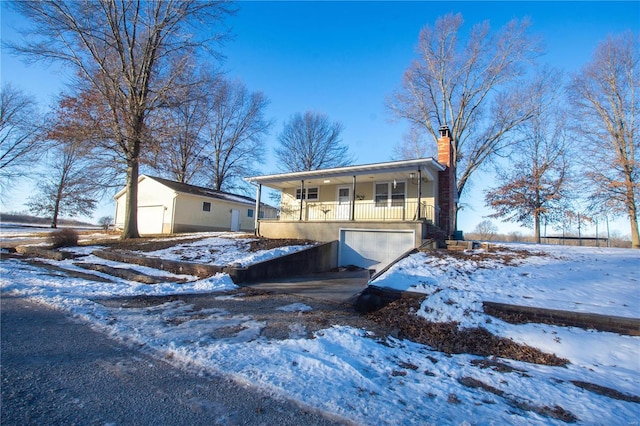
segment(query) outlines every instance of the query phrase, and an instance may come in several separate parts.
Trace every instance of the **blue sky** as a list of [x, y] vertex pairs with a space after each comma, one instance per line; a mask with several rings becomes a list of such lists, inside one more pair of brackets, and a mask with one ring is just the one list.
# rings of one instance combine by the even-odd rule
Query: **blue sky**
[[[366, 1], [344, 2], [238, 2], [239, 12], [227, 21], [234, 35], [220, 50], [227, 57], [222, 66], [229, 77], [241, 79], [250, 89], [263, 91], [271, 101], [266, 115], [276, 121], [266, 142], [271, 152], [284, 122], [294, 113], [312, 110], [325, 113], [332, 119], [341, 121], [345, 128], [341, 137], [361, 164], [391, 160], [393, 148], [406, 131], [405, 123], [391, 122], [384, 101], [399, 85], [404, 71], [415, 56], [414, 50], [420, 29], [448, 12], [460, 12], [465, 20], [464, 30], [487, 19], [493, 28], [498, 28], [513, 18], [531, 18], [532, 32], [543, 40], [547, 53], [541, 60], [570, 74], [579, 70], [590, 58], [595, 46], [609, 34], [631, 29], [638, 32], [640, 19], [640, 2], [485, 2], [481, 1], [463, 2], [374, 2]], [[38, 65], [27, 66], [2, 51], [1, 82], [9, 81], [35, 95], [45, 104], [62, 89], [65, 74], [54, 68], [45, 69]], [[469, 192], [463, 200], [468, 206], [460, 215], [460, 228], [469, 233], [490, 212], [483, 207], [482, 184], [491, 181], [491, 173], [485, 172], [476, 176]], [[19, 195], [29, 191], [13, 191], [2, 211], [22, 210], [24, 201]], [[2, 5], [2, 39], [14, 37], [9, 24], [14, 19]], [[113, 203], [107, 199], [95, 217], [113, 213]], [[264, 165], [264, 173], [276, 171], [271, 153]], [[619, 229], [626, 234], [628, 226], [623, 221]], [[515, 229], [512, 224], [502, 229]]]

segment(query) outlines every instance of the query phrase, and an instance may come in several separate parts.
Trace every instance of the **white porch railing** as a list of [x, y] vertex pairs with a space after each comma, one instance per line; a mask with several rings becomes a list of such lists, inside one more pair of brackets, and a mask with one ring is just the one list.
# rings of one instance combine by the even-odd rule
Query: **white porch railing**
[[[357, 201], [353, 210], [353, 221], [405, 221], [426, 220], [436, 224], [435, 207], [424, 202], [420, 202], [420, 211], [418, 217], [418, 202], [414, 201], [377, 203], [373, 201]], [[280, 211], [279, 219], [286, 221], [302, 220], [307, 221], [351, 221], [352, 207], [351, 203], [325, 202], [304, 202], [302, 206], [302, 216], [300, 210], [300, 206], [285, 208]]]

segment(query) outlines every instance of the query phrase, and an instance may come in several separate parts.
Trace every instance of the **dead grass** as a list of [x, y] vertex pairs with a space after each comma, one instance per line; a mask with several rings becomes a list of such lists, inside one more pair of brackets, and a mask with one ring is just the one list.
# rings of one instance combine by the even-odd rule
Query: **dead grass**
[[633, 395], [629, 395], [618, 391], [614, 389], [590, 383], [581, 381], [571, 381], [572, 384], [581, 388], [597, 394], [609, 397], [615, 399], [629, 402], [640, 403], [640, 397]]
[[310, 240], [292, 239], [272, 239], [261, 237], [256, 239], [249, 242], [249, 251], [252, 252], [263, 250], [268, 250], [285, 246], [304, 245], [313, 245], [318, 242]]
[[516, 266], [520, 261], [529, 257], [546, 257], [550, 254], [540, 251], [532, 251], [501, 246], [489, 246], [491, 250], [466, 250], [462, 251], [456, 250], [440, 250], [426, 249], [421, 251], [426, 253], [431, 257], [442, 259], [452, 258], [463, 260], [473, 260], [478, 266], [478, 268], [486, 268], [497, 263], [507, 266]]
[[493, 386], [487, 384], [481, 381], [471, 377], [463, 377], [457, 381], [464, 386], [475, 389], [480, 389], [498, 396], [502, 398], [512, 407], [521, 410], [534, 412], [545, 417], [557, 419], [569, 423], [573, 423], [579, 419], [572, 413], [558, 405], [552, 407], [544, 406], [538, 406], [523, 400], [519, 396], [510, 395], [503, 391]]

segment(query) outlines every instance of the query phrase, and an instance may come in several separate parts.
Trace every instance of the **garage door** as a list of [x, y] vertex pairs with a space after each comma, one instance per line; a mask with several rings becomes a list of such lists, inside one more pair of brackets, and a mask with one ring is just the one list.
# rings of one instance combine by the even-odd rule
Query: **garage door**
[[340, 242], [339, 257], [340, 265], [344, 266], [353, 265], [369, 269], [373, 269], [379, 271], [405, 252], [415, 247], [414, 231], [388, 230], [367, 230], [356, 229], [352, 230], [340, 230]]
[[164, 211], [165, 211], [164, 206], [138, 206], [138, 228], [140, 234], [161, 234], [163, 229]]

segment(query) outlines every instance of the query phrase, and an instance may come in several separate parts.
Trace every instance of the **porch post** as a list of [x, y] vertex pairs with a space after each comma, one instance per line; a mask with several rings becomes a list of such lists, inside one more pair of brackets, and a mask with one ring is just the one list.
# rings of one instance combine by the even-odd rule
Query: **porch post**
[[356, 177], [354, 174], [352, 182], [351, 207], [350, 216], [350, 221], [354, 221], [355, 219], [355, 214], [356, 186]]
[[300, 205], [299, 220], [302, 221], [303, 215], [303, 202], [305, 197], [304, 190], [304, 180], [301, 180], [301, 188], [300, 201]]
[[259, 219], [260, 215], [261, 199], [261, 189], [262, 185], [258, 183], [257, 190], [256, 201], [254, 223], [254, 232], [256, 236], [259, 236]]
[[422, 185], [422, 176], [421, 169], [419, 166], [418, 171], [418, 195], [417, 202], [418, 200], [417, 213], [417, 220], [420, 220], [421, 216], [421, 205]]

